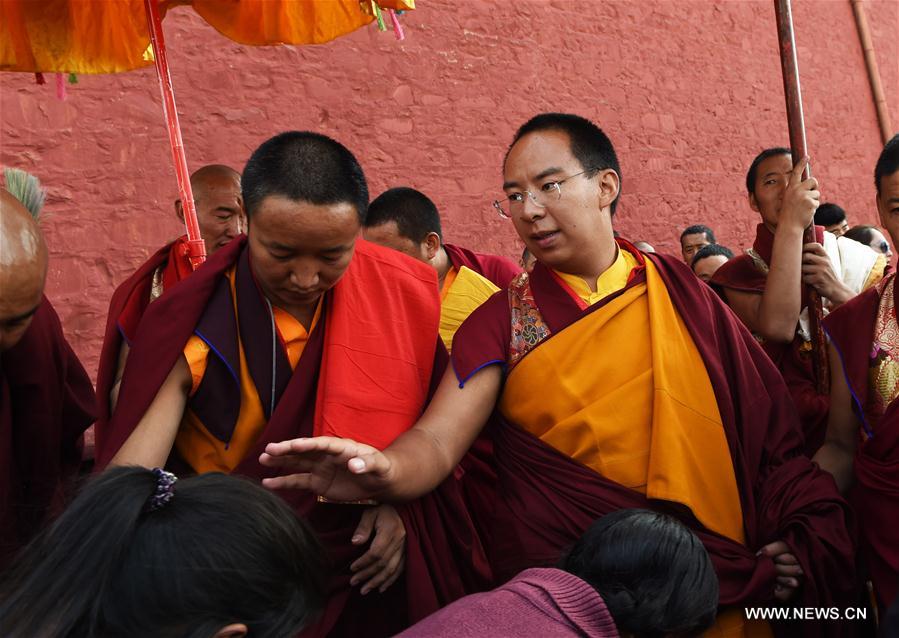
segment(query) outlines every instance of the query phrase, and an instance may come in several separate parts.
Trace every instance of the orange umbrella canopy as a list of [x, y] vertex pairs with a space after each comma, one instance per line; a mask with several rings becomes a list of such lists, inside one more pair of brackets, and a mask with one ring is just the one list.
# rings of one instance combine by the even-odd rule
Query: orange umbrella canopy
[[[55, 72], [84, 74], [121, 72], [154, 64], [143, 0], [0, 0], [0, 71]], [[231, 40], [250, 45], [299, 44], [320, 44], [344, 35], [372, 22], [380, 9], [407, 10], [414, 9], [414, 0], [381, 0], [360, 2], [356, 0], [158, 0], [163, 13], [174, 6], [189, 5], [208, 23]]]

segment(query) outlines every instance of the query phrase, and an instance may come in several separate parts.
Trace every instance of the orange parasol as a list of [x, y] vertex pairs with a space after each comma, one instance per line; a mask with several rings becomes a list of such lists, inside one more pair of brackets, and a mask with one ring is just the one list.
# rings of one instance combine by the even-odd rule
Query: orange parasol
[[170, 8], [188, 4], [208, 23], [230, 40], [249, 45], [316, 44], [327, 42], [376, 21], [382, 30], [386, 30], [386, 20], [390, 19], [399, 40], [404, 36], [395, 12], [414, 9], [415, 0], [219, 0], [0, 0], [0, 70], [40, 73], [48, 72], [90, 74], [122, 72], [155, 64], [158, 75], [188, 237], [188, 256], [195, 269], [205, 258], [205, 247], [200, 235], [169, 69], [161, 21]]

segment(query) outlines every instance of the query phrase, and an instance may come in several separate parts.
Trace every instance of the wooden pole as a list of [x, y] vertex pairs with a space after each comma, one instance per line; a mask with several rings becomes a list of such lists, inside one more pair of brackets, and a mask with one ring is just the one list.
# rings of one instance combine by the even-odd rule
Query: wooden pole
[[864, 7], [861, 0], [851, 0], [854, 12], [858, 34], [865, 58], [866, 67], [874, 101], [883, 145], [885, 145], [893, 135], [893, 131], [890, 121], [889, 111], [878, 68], [873, 44]]
[[194, 270], [204, 262], [206, 257], [205, 244], [200, 233], [190, 179], [168, 64], [164, 37], [159, 10], [158, 0], [144, 0], [150, 37], [154, 55], [156, 69], [163, 101], [163, 106], [176, 173], [188, 239], [187, 246], [187, 255]]
[[[794, 163], [808, 155], [803, 114], [800, 83], [790, 0], [774, 0], [785, 98], [791, 150]], [[823, 330], [823, 310], [822, 299], [814, 289], [809, 286], [809, 318], [816, 389], [819, 394], [829, 394], [830, 381], [826, 339]], [[805, 230], [804, 243], [817, 242], [813, 223]], [[803, 180], [811, 176], [810, 166], [803, 172]]]

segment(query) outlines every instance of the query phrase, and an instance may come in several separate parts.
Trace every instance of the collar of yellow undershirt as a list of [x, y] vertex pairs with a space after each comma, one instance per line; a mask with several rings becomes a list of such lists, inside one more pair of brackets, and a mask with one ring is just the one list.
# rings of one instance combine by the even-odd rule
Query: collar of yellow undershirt
[[626, 286], [631, 270], [638, 266], [637, 258], [626, 250], [618, 248], [617, 256], [612, 265], [597, 278], [596, 287], [596, 292], [591, 291], [586, 282], [579, 276], [558, 271], [554, 271], [584, 302], [591, 305]]

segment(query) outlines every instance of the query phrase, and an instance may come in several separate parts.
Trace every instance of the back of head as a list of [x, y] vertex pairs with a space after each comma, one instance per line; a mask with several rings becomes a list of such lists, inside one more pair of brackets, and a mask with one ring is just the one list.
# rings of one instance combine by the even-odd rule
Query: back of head
[[845, 237], [866, 245], [869, 245], [873, 239], [873, 232], [877, 228], [870, 225], [857, 225], [854, 226], [844, 233], [843, 237]]
[[704, 234], [707, 241], [714, 245], [716, 239], [712, 229], [707, 226], [699, 224], [688, 226], [681, 234], [680, 238], [682, 241], [685, 236], [696, 234]]
[[844, 209], [838, 205], [833, 203], [825, 203], [818, 206], [814, 215], [814, 224], [820, 226], [829, 227], [840, 223], [846, 220], [846, 214]]
[[22, 269], [35, 269], [43, 271], [41, 276], [45, 275], [48, 251], [37, 221], [37, 214], [33, 214], [14, 194], [5, 189], [0, 189], [0, 280], [5, 275], [11, 276], [20, 274]]
[[429, 233], [435, 233], [442, 239], [441, 221], [437, 207], [428, 197], [419, 191], [408, 187], [396, 187], [387, 190], [370, 203], [365, 221], [365, 227], [375, 227], [392, 221], [396, 223], [399, 233], [404, 237], [416, 243], [423, 242]]
[[48, 250], [37, 221], [21, 202], [7, 190], [0, 188], [0, 351], [8, 350], [20, 342], [29, 328], [33, 317], [42, 302], [48, 267]]
[[176, 482], [171, 501], [152, 511], [146, 506], [159, 485], [156, 474], [141, 467], [111, 469], [89, 483], [60, 518], [25, 550], [0, 584], [0, 635], [12, 637], [47, 636], [136, 636], [209, 638], [229, 623], [245, 623], [251, 636], [280, 637], [294, 635], [317, 613], [323, 596], [321, 551], [313, 535], [280, 498], [246, 479], [218, 474], [206, 474]]
[[699, 249], [691, 261], [691, 266], [706, 258], [719, 255], [725, 257], [729, 260], [733, 258], [734, 255], [732, 251], [726, 247], [718, 244], [709, 244]]
[[601, 595], [622, 634], [630, 634], [638, 638], [655, 638], [698, 635], [714, 623], [717, 611], [719, 594], [717, 578], [707, 552], [699, 539], [686, 527], [671, 517], [647, 510], [618, 510], [601, 518], [590, 527], [562, 560], [560, 567], [592, 585]]
[[764, 150], [757, 155], [752, 162], [747, 172], [746, 179], [746, 186], [748, 194], [754, 194], [755, 183], [759, 166], [762, 162], [771, 157], [782, 155], [791, 155], [791, 150], [784, 147], [773, 147]]
[[881, 192], [881, 183], [883, 178], [891, 175], [899, 171], [899, 134], [896, 134], [887, 142], [882, 151], [875, 166], [875, 173], [874, 178], [878, 196]]
[[[594, 174], [598, 171], [608, 169], [614, 170], [622, 181], [620, 165], [613, 145], [608, 136], [593, 122], [577, 115], [560, 113], [542, 113], [530, 119], [518, 129], [506, 154], [523, 137], [532, 133], [546, 131], [556, 131], [566, 133], [569, 139], [572, 153], [584, 170]], [[611, 205], [611, 212], [614, 216], [618, 201], [618, 197]]]
[[244, 206], [249, 219], [267, 197], [276, 196], [317, 205], [349, 203], [357, 210], [360, 223], [364, 223], [368, 205], [369, 194], [363, 171], [353, 154], [339, 142], [318, 133], [293, 131], [280, 134], [264, 142], [251, 156], [243, 172], [241, 182]]

